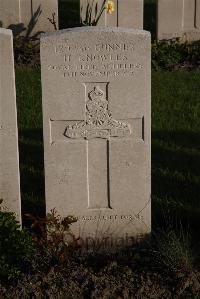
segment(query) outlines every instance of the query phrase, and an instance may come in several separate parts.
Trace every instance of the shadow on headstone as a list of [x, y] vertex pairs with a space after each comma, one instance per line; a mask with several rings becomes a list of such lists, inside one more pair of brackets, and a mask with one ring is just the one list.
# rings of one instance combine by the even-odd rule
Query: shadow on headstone
[[[14, 24], [10, 24], [8, 27], [8, 29], [12, 30], [14, 36], [18, 36], [19, 35], [23, 32], [26, 31], [25, 36], [28, 37], [30, 36], [34, 29], [42, 13], [41, 6], [40, 4], [37, 9], [33, 14], [26, 28], [24, 24], [25, 23]], [[0, 28], [2, 22], [0, 20]], [[39, 32], [35, 34], [38, 35], [38, 33], [42, 33], [40, 32]]]
[[29, 23], [27, 27], [26, 37], [29, 37], [30, 36], [38, 21], [40, 16], [41, 16], [42, 12], [41, 5], [39, 5], [37, 9], [33, 14]]
[[98, 2], [95, 5], [94, 1], [90, 2], [88, 0], [86, 7], [86, 9], [85, 10], [83, 4], [80, 9], [80, 16], [81, 16], [80, 20], [81, 26], [96, 26], [99, 20], [101, 15], [102, 15], [104, 4], [105, 6], [105, 0], [100, 6]]
[[14, 36], [18, 36], [19, 35], [26, 30], [26, 29], [23, 23], [18, 23], [20, 24], [10, 24], [8, 28], [8, 29], [12, 30]]

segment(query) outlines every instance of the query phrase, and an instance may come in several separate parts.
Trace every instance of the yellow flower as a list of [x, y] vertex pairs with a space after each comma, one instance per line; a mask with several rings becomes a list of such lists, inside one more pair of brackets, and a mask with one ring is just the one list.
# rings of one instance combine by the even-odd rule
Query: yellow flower
[[109, 1], [105, 4], [105, 8], [108, 14], [109, 12], [111, 14], [114, 10], [114, 2], [113, 1]]

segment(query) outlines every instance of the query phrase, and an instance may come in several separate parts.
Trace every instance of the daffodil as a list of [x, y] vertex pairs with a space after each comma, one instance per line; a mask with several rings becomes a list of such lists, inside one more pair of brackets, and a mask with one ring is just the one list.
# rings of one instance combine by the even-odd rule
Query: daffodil
[[107, 13], [111, 14], [114, 10], [114, 2], [112, 1], [107, 1], [106, 5], [105, 3], [105, 8], [107, 12]]

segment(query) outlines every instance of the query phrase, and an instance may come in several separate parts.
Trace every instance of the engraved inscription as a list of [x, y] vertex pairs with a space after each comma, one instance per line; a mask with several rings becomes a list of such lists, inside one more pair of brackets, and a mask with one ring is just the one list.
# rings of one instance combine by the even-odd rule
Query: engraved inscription
[[131, 133], [130, 125], [124, 122], [121, 122], [114, 119], [113, 118], [108, 108], [108, 101], [105, 97], [104, 92], [96, 85], [93, 90], [88, 93], [88, 99], [86, 103], [86, 120], [82, 121], [71, 126], [71, 125], [67, 126], [64, 135], [69, 138], [83, 138], [87, 139], [98, 138], [108, 139], [111, 137], [122, 137], [129, 136]]
[[54, 46], [54, 52], [60, 59], [59, 63], [53, 64], [53, 63], [48, 65], [48, 71], [60, 73], [66, 78], [89, 78], [112, 77], [128, 77], [133, 76], [143, 68], [143, 65], [132, 59], [132, 52], [135, 51], [135, 45], [131, 43], [104, 43], [98, 43], [93, 45], [79, 44], [70, 44], [67, 40], [63, 39], [58, 43], [58, 41]]
[[56, 45], [55, 48], [55, 53], [65, 53], [70, 51], [78, 53], [79, 52], [83, 52], [91, 50], [98, 51], [96, 52], [103, 51], [109, 52], [120, 51], [134, 51], [135, 47], [134, 44], [130, 43], [126, 44], [122, 43], [121, 44], [117, 43], [107, 44], [109, 43], [104, 44], [102, 43], [94, 45], [94, 48], [91, 49], [88, 45], [84, 44], [80, 45], [74, 44], [76, 45], [70, 45], [68, 40], [62, 39], [61, 43]]
[[78, 220], [85, 221], [113, 221], [117, 220], [130, 221], [140, 220], [144, 220], [144, 216], [140, 214], [128, 215], [118, 215], [110, 214], [112, 215], [107, 214], [109, 215], [82, 215], [77, 217]]

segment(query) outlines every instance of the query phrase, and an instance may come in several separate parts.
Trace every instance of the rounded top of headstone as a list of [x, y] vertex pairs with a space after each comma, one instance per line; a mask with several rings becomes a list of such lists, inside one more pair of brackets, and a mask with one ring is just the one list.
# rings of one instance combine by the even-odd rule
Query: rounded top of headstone
[[104, 27], [96, 26], [85, 26], [83, 27], [78, 27], [65, 29], [53, 32], [50, 32], [41, 34], [41, 36], [42, 38], [54, 36], [62, 35], [66, 33], [87, 33], [91, 32], [96, 33], [102, 32], [109, 33], [131, 33], [135, 35], [142, 35], [150, 37], [151, 36], [150, 32], [143, 30], [130, 28], [118, 27], [108, 27], [102, 26]]

